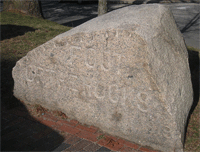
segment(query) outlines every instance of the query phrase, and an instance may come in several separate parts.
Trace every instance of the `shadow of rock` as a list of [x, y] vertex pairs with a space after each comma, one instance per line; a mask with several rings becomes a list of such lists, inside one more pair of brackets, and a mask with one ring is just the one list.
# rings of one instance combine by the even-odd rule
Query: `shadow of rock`
[[36, 120], [30, 115], [25, 106], [21, 103], [21, 105], [17, 107], [11, 109], [7, 109], [4, 107], [2, 107], [1, 114], [1, 151], [51, 151], [55, 149], [60, 146], [64, 139], [60, 134], [49, 127], [45, 125], [44, 125]]
[[95, 15], [85, 18], [73, 21], [67, 22], [60, 25], [62, 25], [70, 27], [75, 27], [80, 25], [98, 16], [96, 15]]
[[191, 50], [188, 50], [189, 60], [189, 64], [190, 68], [191, 76], [193, 91], [193, 103], [190, 110], [188, 117], [187, 122], [185, 129], [185, 136], [184, 140], [186, 139], [186, 135], [189, 122], [190, 118], [198, 104], [199, 100], [199, 72], [200, 69], [199, 64], [199, 52]]
[[7, 109], [11, 109], [21, 105], [19, 101], [13, 96], [13, 91], [14, 81], [12, 77], [12, 68], [15, 66], [16, 62], [17, 61], [13, 61], [3, 60], [2, 58], [1, 63], [1, 105], [2, 107], [6, 107]]
[[134, 5], [139, 5], [143, 4], [144, 0], [137, 0], [131, 3]]
[[148, 4], [155, 3], [159, 3], [163, 0], [149, 0], [147, 3]]
[[154, 3], [158, 3], [163, 0], [136, 0], [132, 2], [133, 5], [137, 5], [146, 4]]
[[98, 4], [98, 0], [90, 0], [86, 1], [82, 0], [83, 1], [78, 2], [78, 0], [77, 1], [69, 0], [60, 0], [59, 3], [72, 3], [73, 5], [73, 3], [81, 5], [82, 4]]
[[73, 27], [77, 26], [95, 17], [97, 17], [97, 14], [93, 12], [97, 11], [98, 5], [97, 3], [87, 3], [85, 2], [81, 4], [78, 4], [74, 2], [68, 2], [64, 1], [60, 3], [52, 2], [42, 2], [42, 8], [45, 18], [52, 21], [56, 22], [62, 25]]
[[11, 73], [13, 68], [15, 64], [15, 61], [1, 61], [1, 98], [1, 151], [51, 151], [55, 149], [60, 146], [64, 139], [59, 133], [47, 126], [41, 123], [33, 117], [32, 117], [27, 109], [24, 104], [23, 104], [13, 96], [13, 92], [12, 91], [14, 82], [13, 81]]
[[199, 68], [200, 70], [199, 63], [199, 52], [190, 50], [188, 51], [189, 57], [189, 62], [191, 74], [192, 83], [193, 87], [193, 100], [194, 100], [190, 113], [194, 113], [193, 112], [199, 101]]
[[24, 35], [25, 33], [34, 31], [37, 30], [31, 27], [25, 26], [20, 26], [8, 24], [4, 25], [1, 25], [1, 40], [8, 39], [18, 36]]
[[196, 14], [184, 27], [180, 30], [182, 34], [183, 33], [186, 32], [186, 31], [192, 27], [192, 26], [196, 24], [196, 29], [192, 29], [198, 31], [199, 31], [199, 26], [198, 22], [200, 18], [200, 12]]

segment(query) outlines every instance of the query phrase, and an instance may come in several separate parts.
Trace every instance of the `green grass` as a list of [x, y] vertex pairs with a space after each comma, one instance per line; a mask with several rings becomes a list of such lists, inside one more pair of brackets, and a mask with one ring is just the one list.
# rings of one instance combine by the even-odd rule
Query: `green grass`
[[[12, 77], [12, 69], [15, 65], [18, 60], [27, 54], [31, 50], [51, 39], [57, 35], [66, 31], [70, 29], [69, 27], [63, 26], [56, 23], [50, 21], [29, 16], [26, 16], [9, 12], [0, 12], [1, 28], [1, 33], [3, 38], [1, 41], [1, 102], [3, 106], [9, 109], [20, 105], [20, 103], [13, 95], [13, 89], [14, 83]], [[199, 65], [199, 54], [200, 50], [188, 46], [189, 60], [190, 68], [192, 77], [194, 94], [194, 103], [190, 113], [189, 121], [186, 134], [185, 147], [185, 151], [190, 152], [200, 151], [200, 113], [199, 90], [199, 71], [198, 73]], [[98, 137], [103, 139], [103, 136]]]
[[97, 140], [104, 139], [106, 138], [104, 134], [99, 136], [98, 135]]
[[185, 144], [185, 151], [188, 152], [199, 152], [200, 150], [200, 101], [195, 108], [193, 112], [190, 117], [187, 129]]
[[[2, 12], [0, 17], [1, 21], [2, 31], [2, 36], [4, 39], [1, 46], [2, 50], [2, 59], [7, 59], [5, 60], [13, 59], [15, 60], [20, 58], [24, 56], [29, 51], [42, 44], [51, 39], [57, 35], [66, 31], [70, 29], [69, 27], [63, 26], [56, 23], [50, 21], [29, 16], [24, 16], [22, 15], [9, 12]], [[16, 35], [16, 37], [12, 37], [12, 35]]]

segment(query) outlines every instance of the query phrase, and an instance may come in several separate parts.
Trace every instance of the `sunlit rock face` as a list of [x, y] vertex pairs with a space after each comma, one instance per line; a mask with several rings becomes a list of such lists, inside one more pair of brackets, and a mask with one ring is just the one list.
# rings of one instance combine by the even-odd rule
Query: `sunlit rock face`
[[170, 152], [183, 150], [184, 129], [186, 124], [186, 120], [193, 100], [190, 72], [188, 62], [188, 54], [181, 34], [176, 25], [172, 15], [168, 8], [161, 5], [149, 5], [131, 6], [116, 10], [89, 21], [58, 36], [44, 44], [32, 50], [24, 57], [18, 61], [13, 69], [14, 87], [14, 95], [19, 99], [26, 103], [35, 104], [40, 104], [47, 108], [59, 110], [63, 112], [68, 116], [85, 124], [93, 125], [108, 133], [137, 143], [141, 145], [146, 145], [158, 150]]

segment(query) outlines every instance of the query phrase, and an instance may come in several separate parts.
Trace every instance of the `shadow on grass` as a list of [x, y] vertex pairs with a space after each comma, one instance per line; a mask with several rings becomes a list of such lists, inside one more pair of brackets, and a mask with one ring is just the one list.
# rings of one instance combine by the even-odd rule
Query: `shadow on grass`
[[188, 51], [189, 53], [189, 62], [191, 74], [192, 83], [193, 87], [193, 93], [194, 93], [193, 97], [194, 101], [191, 109], [191, 112], [192, 114], [199, 101], [199, 52], [190, 50]]
[[2, 25], [0, 26], [1, 30], [1, 40], [8, 39], [23, 35], [28, 32], [33, 32], [37, 29], [31, 28], [33, 27], [24, 26], [20, 26], [16, 25], [6, 24], [7, 25]]
[[17, 100], [13, 95], [13, 91], [14, 81], [12, 77], [12, 68], [15, 66], [16, 62], [16, 61], [12, 60], [14, 61], [10, 61], [4, 60], [2, 58], [1, 63], [1, 103], [2, 107], [6, 107], [6, 109], [11, 109], [21, 105], [20, 101]]
[[144, 4], [157, 3], [161, 3], [159, 2], [163, 0], [136, 0], [131, 3], [134, 5], [139, 5]]
[[82, 19], [77, 20], [64, 23], [62, 25], [70, 27], [75, 27], [80, 25], [98, 16], [96, 15], [91, 15], [90, 17]]
[[18, 100], [14, 97], [12, 91], [14, 83], [11, 75], [12, 69], [15, 65], [15, 61], [1, 61], [1, 98], [1, 151], [51, 151], [59, 148], [64, 139], [59, 133], [47, 126], [42, 124], [33, 118], [29, 113], [26, 107]]
[[190, 118], [193, 113], [199, 102], [199, 90], [200, 92], [199, 87], [199, 68], [200, 70], [199, 63], [199, 52], [195, 51], [191, 49], [188, 49], [189, 60], [189, 64], [190, 68], [191, 76], [193, 91], [193, 103], [188, 116], [187, 123], [185, 129], [185, 136], [184, 140], [186, 140], [186, 135], [189, 122]]

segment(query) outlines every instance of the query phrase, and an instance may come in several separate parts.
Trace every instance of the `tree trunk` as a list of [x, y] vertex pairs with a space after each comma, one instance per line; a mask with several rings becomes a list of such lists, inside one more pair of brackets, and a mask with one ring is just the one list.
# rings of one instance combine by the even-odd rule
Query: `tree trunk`
[[43, 16], [41, 8], [41, 4], [40, 0], [4, 0], [3, 3], [3, 9], [4, 11], [19, 12], [24, 14], [38, 17], [43, 18]]
[[106, 13], [107, 13], [107, 0], [99, 0], [98, 7], [98, 16], [102, 15]]

